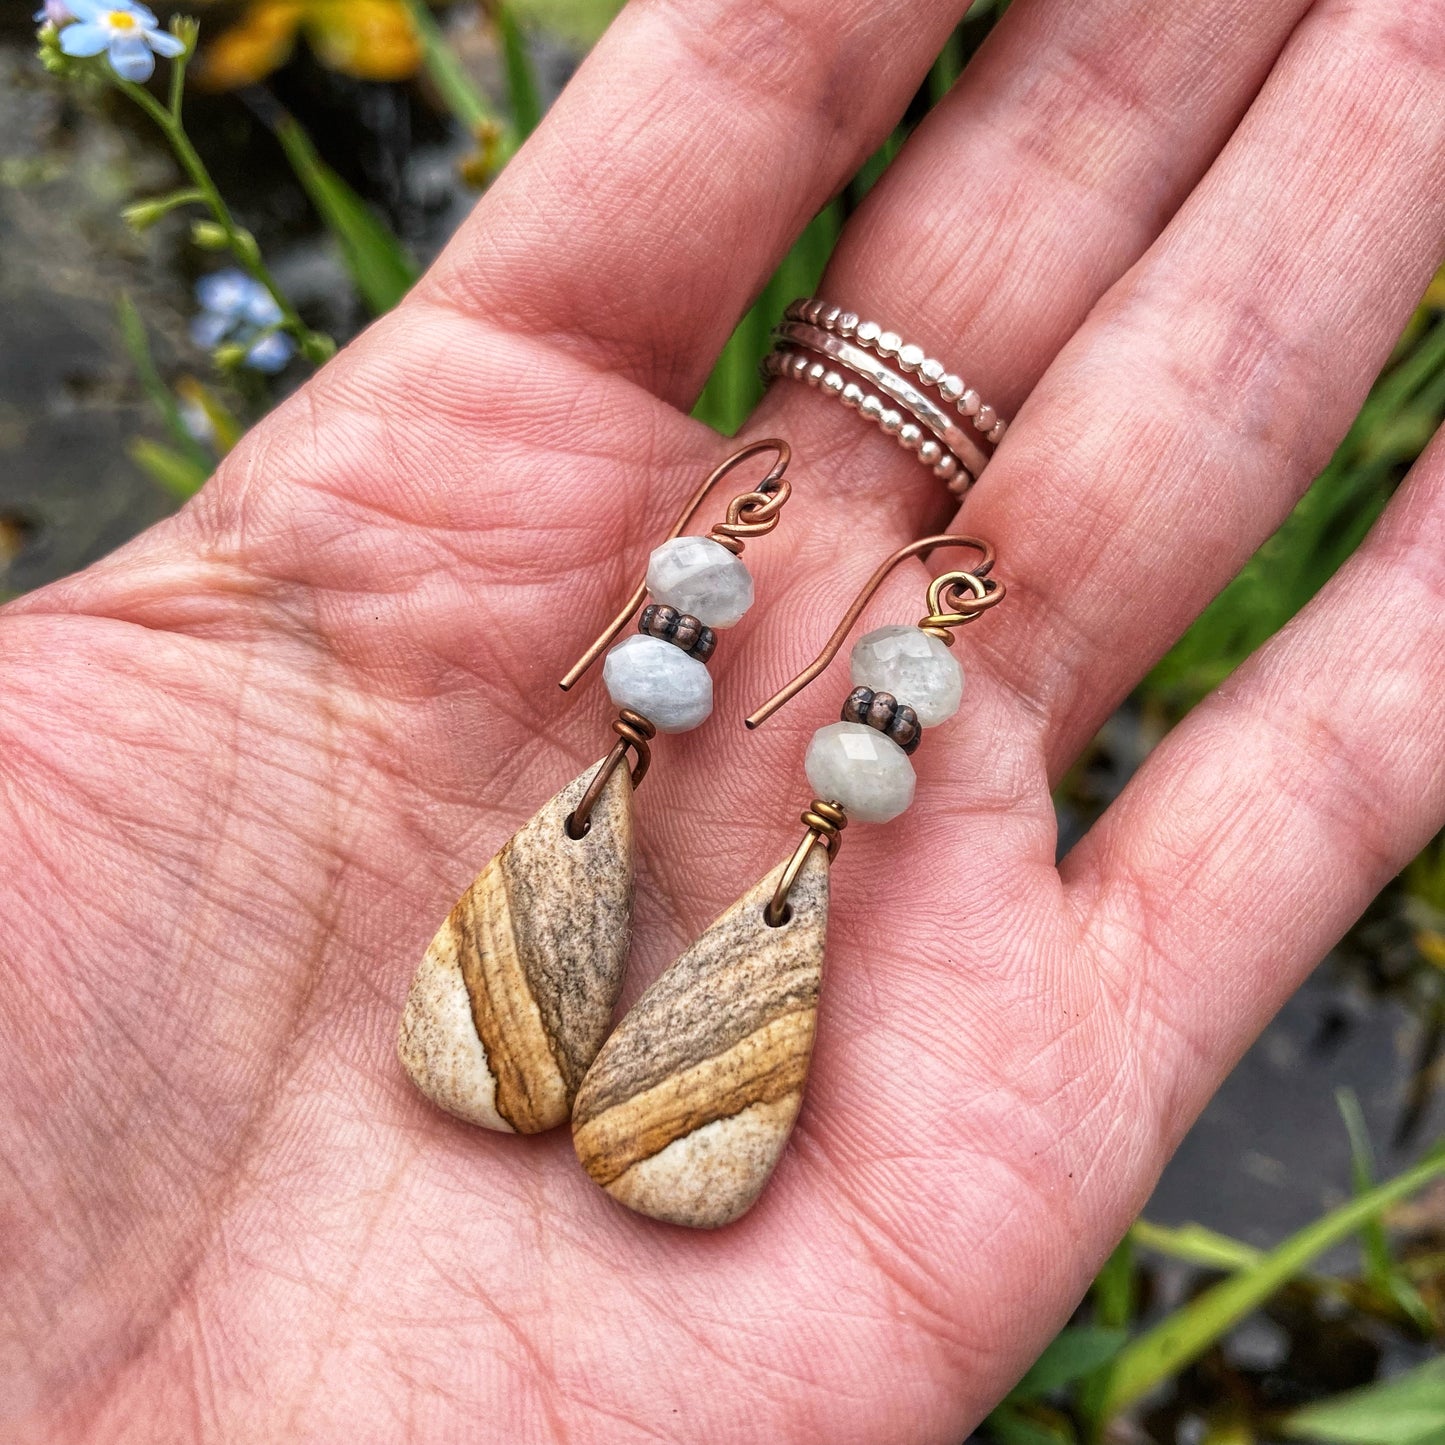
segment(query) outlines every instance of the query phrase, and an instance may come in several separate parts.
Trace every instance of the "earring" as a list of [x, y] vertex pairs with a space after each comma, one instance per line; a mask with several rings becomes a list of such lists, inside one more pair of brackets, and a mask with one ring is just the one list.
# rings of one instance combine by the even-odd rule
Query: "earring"
[[848, 819], [885, 823], [905, 811], [914, 796], [915, 776], [909, 759], [924, 729], [941, 723], [958, 711], [964, 674], [950, 652], [954, 631], [1004, 599], [1004, 584], [991, 578], [993, 548], [973, 537], [930, 536], [900, 550], [875, 571], [816, 660], [746, 721], [755, 728], [826, 670], [882, 580], [902, 561], [946, 546], [974, 549], [982, 558], [972, 569], [946, 572], [928, 587], [928, 614], [915, 626], [886, 626], [863, 636], [852, 650], [852, 682], [840, 721], [818, 729], [806, 753], [805, 773], [817, 796], [800, 817], [807, 831], [792, 856], [735, 903], [648, 989], [603, 1046], [577, 1092], [572, 1137], [579, 1160], [591, 1178], [625, 1206], [660, 1220], [704, 1229], [730, 1223], [752, 1206], [772, 1173], [800, 1109], [813, 1043], [827, 919], [829, 869]]
[[[719, 465], [696, 491], [666, 539], [650, 556], [646, 576], [621, 611], [560, 683], [569, 690], [609, 646], [651, 593], [635, 634], [611, 648], [603, 668], [604, 683], [620, 714], [611, 726], [617, 740], [608, 755], [552, 798], [487, 864], [443, 922], [416, 972], [402, 1017], [398, 1045], [401, 1061], [418, 1089], [439, 1107], [470, 1123], [508, 1132], [538, 1133], [567, 1120], [577, 1088], [607, 1034], [630, 944], [633, 879], [632, 795], [648, 771], [652, 738], [697, 727], [712, 711], [712, 683], [706, 664], [716, 645], [715, 630], [737, 623], [753, 601], [753, 579], [739, 557], [746, 540], [772, 532], [792, 489], [783, 478], [791, 451], [780, 439], [746, 445]], [[733, 498], [722, 521], [706, 536], [681, 535], [714, 486], [740, 464], [763, 452], [776, 453], [772, 467], [755, 487]]]

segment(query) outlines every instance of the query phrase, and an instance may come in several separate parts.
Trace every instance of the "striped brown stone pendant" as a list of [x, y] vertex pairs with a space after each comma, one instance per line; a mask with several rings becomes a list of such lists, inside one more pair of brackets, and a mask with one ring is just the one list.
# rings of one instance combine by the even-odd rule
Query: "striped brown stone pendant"
[[828, 862], [821, 847], [806, 857], [789, 892], [787, 921], [770, 927], [765, 916], [784, 869], [780, 866], [722, 915], [646, 992], [604, 1045], [582, 1082], [573, 1110], [573, 1143], [586, 1172], [621, 1204], [658, 1220], [700, 1228], [717, 1227], [739, 1218], [756, 1200], [778, 1162], [801, 1105], [814, 1037], [828, 911]]
[[544, 806], [491, 860], [460, 899], [433, 940], [414, 978], [400, 1025], [399, 1055], [415, 1085], [435, 1104], [469, 1123], [528, 1135], [552, 1128], [567, 1120], [576, 1091], [606, 1035], [622, 980], [630, 941], [633, 882], [632, 784], [627, 767], [615, 767], [590, 812], [590, 827], [580, 839], [569, 836], [567, 824], [597, 770], [593, 766]]

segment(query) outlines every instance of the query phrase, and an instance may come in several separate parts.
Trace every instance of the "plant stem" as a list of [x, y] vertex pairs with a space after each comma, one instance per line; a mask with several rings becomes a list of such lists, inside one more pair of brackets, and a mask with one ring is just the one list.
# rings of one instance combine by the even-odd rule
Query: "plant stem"
[[226, 236], [229, 248], [238, 263], [269, 292], [282, 312], [285, 328], [302, 340], [310, 334], [309, 329], [282, 290], [257, 250], [254, 239], [236, 221], [204, 163], [189, 139], [180, 116], [180, 88], [184, 75], [183, 67], [177, 63], [172, 79], [172, 106], [168, 110], [141, 85], [116, 77], [113, 83], [149, 116], [165, 136], [183, 169]]

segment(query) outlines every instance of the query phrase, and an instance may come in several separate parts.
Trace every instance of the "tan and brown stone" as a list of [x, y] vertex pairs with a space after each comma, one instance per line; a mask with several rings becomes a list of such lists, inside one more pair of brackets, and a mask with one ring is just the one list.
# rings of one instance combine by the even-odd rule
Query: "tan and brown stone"
[[624, 973], [630, 940], [633, 883], [632, 790], [626, 767], [616, 769], [593, 810], [590, 830], [580, 840], [567, 836], [566, 823], [596, 770], [593, 766], [549, 802], [490, 861], [457, 903], [429, 947], [416, 973], [401, 1021], [398, 1052], [413, 1082], [433, 1103], [468, 1122], [499, 1130], [535, 1134], [567, 1120], [577, 1088], [606, 1036]]
[[706, 1229], [735, 1221], [756, 1201], [779, 1159], [800, 1108], [812, 1049], [823, 960], [828, 902], [828, 865], [823, 850], [814, 848], [794, 884], [789, 921], [772, 929], [764, 916], [782, 868], [776, 869], [728, 910], [650, 987], [604, 1045], [582, 1083], [573, 1108], [573, 1145], [587, 1173], [622, 1204], [654, 1218]]

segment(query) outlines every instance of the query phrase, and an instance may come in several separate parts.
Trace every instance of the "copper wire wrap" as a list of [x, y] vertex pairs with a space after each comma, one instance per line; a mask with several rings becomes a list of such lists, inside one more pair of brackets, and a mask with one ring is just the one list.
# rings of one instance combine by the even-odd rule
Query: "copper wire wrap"
[[986, 567], [982, 566], [974, 571], [954, 571], [942, 574], [933, 580], [927, 592], [928, 614], [917, 622], [918, 628], [952, 647], [955, 640], [953, 629], [975, 620], [988, 608], [1003, 600], [1007, 587], [1000, 581], [983, 577]]
[[984, 611], [1002, 601], [1007, 592], [1003, 582], [988, 577], [996, 558], [992, 546], [979, 538], [949, 534], [940, 534], [922, 538], [900, 549], [878, 567], [854, 599], [818, 657], [783, 688], [746, 719], [746, 726], [753, 730], [815, 680], [828, 668], [879, 587], [896, 566], [911, 557], [924, 557], [940, 547], [964, 547], [981, 553], [980, 561], [971, 569], [946, 572], [931, 582], [927, 594], [928, 615], [919, 622], [918, 627], [952, 646], [952, 629], [977, 619]]
[[734, 497], [727, 510], [725, 521], [717, 525], [707, 534], [709, 538], [736, 555], [743, 551], [745, 540], [766, 535], [775, 529], [780, 519], [781, 510], [790, 496], [792, 486], [780, 476], [773, 480], [771, 473], [757, 489]]
[[799, 818], [807, 830], [785, 867], [765, 912], [765, 920], [771, 928], [781, 926], [789, 916], [788, 899], [799, 873], [813, 849], [821, 845], [826, 851], [830, 865], [840, 851], [842, 842], [841, 833], [847, 825], [846, 813], [837, 804], [815, 798]]
[[[858, 621], [871, 598], [896, 566], [912, 557], [925, 557], [940, 547], [962, 547], [981, 554], [974, 568], [945, 572], [932, 580], [927, 591], [928, 614], [917, 624], [921, 630], [953, 646], [953, 630], [976, 619], [1006, 596], [1005, 584], [988, 576], [996, 559], [992, 546], [979, 538], [950, 534], [940, 534], [922, 538], [898, 550], [878, 567], [855, 598], [816, 659], [745, 720], [747, 728], [754, 729], [826, 671]], [[764, 915], [769, 926], [780, 926], [788, 916], [788, 896], [812, 849], [821, 843], [827, 850], [830, 864], [838, 851], [846, 818], [840, 805], [816, 799], [800, 817], [807, 830], [785, 868]]]
[[592, 811], [614, 772], [624, 761], [629, 751], [634, 755], [631, 767], [631, 783], [634, 790], [641, 784], [649, 769], [651, 760], [650, 743], [656, 734], [656, 728], [647, 718], [629, 709], [623, 709], [610, 725], [618, 740], [597, 770], [573, 813], [568, 817], [566, 827], [569, 837], [580, 840], [589, 830]]
[[[791, 459], [791, 448], [782, 439], [766, 438], [745, 445], [726, 458], [708, 476], [688, 502], [665, 540], [679, 537], [711, 491], [732, 470], [760, 453], [771, 452], [776, 456], [766, 475], [750, 490], [733, 498], [724, 520], [707, 535], [736, 555], [742, 551], [746, 539], [766, 535], [777, 526], [780, 514], [792, 491], [783, 475]], [[560, 681], [561, 690], [568, 691], [597, 660], [640, 608], [647, 591], [645, 577], [613, 620]]]

